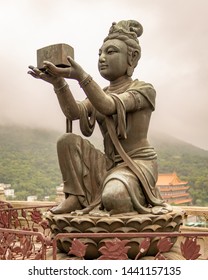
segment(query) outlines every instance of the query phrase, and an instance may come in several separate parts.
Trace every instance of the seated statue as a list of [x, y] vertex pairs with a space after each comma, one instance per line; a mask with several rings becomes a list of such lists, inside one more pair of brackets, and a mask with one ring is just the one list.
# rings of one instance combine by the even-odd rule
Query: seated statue
[[[134, 20], [123, 20], [117, 23], [113, 23], [99, 51], [98, 68], [102, 77], [109, 81], [109, 85], [102, 89], [93, 79], [74, 59], [68, 56], [69, 67], [61, 68], [48, 61], [44, 61], [44, 71], [29, 65], [29, 74], [53, 85], [57, 97], [61, 108], [67, 119], [71, 121], [79, 119], [82, 135], [89, 137], [93, 133], [96, 121], [103, 137], [104, 153], [97, 149], [86, 139], [71, 132], [63, 135], [58, 141], [57, 150], [60, 168], [63, 179], [65, 198], [59, 205], [51, 209], [52, 214], [74, 213], [89, 213], [96, 209], [100, 209], [110, 215], [124, 213], [155, 214], [162, 214], [172, 211], [171, 207], [164, 202], [156, 185], [158, 173], [157, 164], [157, 155], [147, 138], [151, 115], [155, 108], [155, 99], [156, 93], [154, 87], [150, 84], [137, 79], [133, 80], [132, 75], [141, 55], [141, 50], [138, 38], [143, 32], [142, 24]], [[82, 101], [76, 101], [65, 79], [76, 79], [86, 95], [86, 99]]]

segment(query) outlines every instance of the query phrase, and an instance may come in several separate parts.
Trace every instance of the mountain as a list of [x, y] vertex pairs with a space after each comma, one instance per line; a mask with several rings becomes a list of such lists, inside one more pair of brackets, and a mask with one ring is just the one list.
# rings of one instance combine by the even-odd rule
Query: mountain
[[[0, 183], [11, 184], [15, 191], [16, 199], [25, 199], [30, 195], [37, 195], [40, 200], [49, 195], [53, 200], [56, 190], [56, 186], [61, 184], [61, 178], [56, 151], [56, 143], [61, 132], [38, 129], [34, 129], [25, 127], [11, 126], [0, 126]], [[202, 206], [207, 205], [208, 183], [208, 151], [199, 148], [168, 135], [153, 132], [150, 136], [150, 142], [155, 149], [158, 155], [158, 161], [159, 173], [169, 173], [176, 172], [180, 179], [188, 181], [191, 188], [191, 194], [195, 205]], [[97, 134], [90, 139], [98, 148], [102, 149], [102, 142]]]
[[161, 133], [153, 133], [150, 137], [150, 141], [156, 151], [158, 155], [158, 159], [159, 171], [160, 173], [173, 172], [177, 172], [180, 176], [185, 177], [189, 182], [194, 172], [199, 172], [201, 176], [208, 176], [208, 151], [200, 148], [168, 135]]
[[156, 149], [168, 152], [173, 156], [179, 154], [187, 153], [193, 155], [205, 157], [208, 157], [208, 150], [205, 150], [201, 148], [195, 146], [182, 140], [161, 132], [152, 131], [149, 135], [150, 141], [151, 143]]

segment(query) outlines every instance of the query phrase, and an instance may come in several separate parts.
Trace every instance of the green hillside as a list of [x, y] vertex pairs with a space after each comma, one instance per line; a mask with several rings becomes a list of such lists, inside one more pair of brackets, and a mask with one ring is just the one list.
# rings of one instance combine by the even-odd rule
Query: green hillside
[[[0, 183], [4, 183], [11, 184], [15, 191], [16, 199], [21, 200], [30, 195], [37, 195], [40, 200], [49, 195], [53, 199], [55, 195], [55, 187], [61, 183], [61, 175], [59, 169], [56, 151], [56, 142], [61, 133], [54, 131], [48, 131], [40, 129], [34, 129], [19, 127], [0, 126]], [[192, 196], [194, 205], [203, 206], [208, 205], [208, 151], [199, 148], [174, 138], [166, 135], [153, 133], [149, 138], [158, 155], [159, 173], [171, 173], [175, 171], [182, 180], [188, 181], [191, 186], [190, 192]], [[102, 145], [98, 143], [96, 135], [92, 140], [96, 140], [98, 146]]]
[[56, 132], [37, 129], [33, 129], [18, 127], [6, 127], [2, 126], [0, 129], [0, 183], [11, 184], [15, 190], [16, 200], [25, 200], [28, 195], [37, 195], [39, 199], [43, 199], [46, 196], [51, 195], [55, 196], [55, 187], [61, 183], [61, 178], [56, 153], [56, 144], [58, 133]]

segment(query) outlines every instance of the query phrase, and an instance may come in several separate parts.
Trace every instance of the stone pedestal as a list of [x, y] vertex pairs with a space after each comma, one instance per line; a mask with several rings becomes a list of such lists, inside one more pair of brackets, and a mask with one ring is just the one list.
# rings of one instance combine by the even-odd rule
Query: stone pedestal
[[[99, 249], [105, 244], [106, 238], [102, 234], [96, 237], [96, 233], [115, 233], [115, 238], [117, 233], [134, 233], [143, 232], [141, 233], [150, 232], [179, 232], [179, 229], [183, 222], [183, 211], [174, 211], [168, 214], [158, 215], [141, 214], [131, 215], [126, 215], [124, 214], [105, 217], [85, 215], [81, 216], [76, 216], [69, 214], [56, 214], [56, 215], [49, 213], [46, 217], [49, 223], [52, 233], [54, 236], [60, 233], [94, 233], [94, 237], [86, 238], [84, 236], [80, 240], [87, 245], [85, 259], [97, 259], [100, 255]], [[138, 253], [138, 247], [144, 238], [130, 238], [128, 244], [129, 247], [128, 254], [129, 259], [134, 259]], [[58, 248], [61, 253], [68, 253], [72, 243], [72, 239], [68, 238], [60, 238], [57, 243]], [[157, 254], [158, 250], [156, 245], [159, 239], [158, 237], [153, 237], [151, 241], [150, 247], [143, 257], [155, 256]], [[174, 243], [178, 240], [176, 237], [171, 237], [171, 242]], [[122, 239], [128, 239], [126, 237]]]

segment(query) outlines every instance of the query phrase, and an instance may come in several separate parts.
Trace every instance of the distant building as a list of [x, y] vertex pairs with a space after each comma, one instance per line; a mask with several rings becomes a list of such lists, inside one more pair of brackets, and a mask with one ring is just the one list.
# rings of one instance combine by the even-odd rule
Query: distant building
[[15, 197], [14, 190], [15, 189], [5, 189], [4, 192], [6, 197], [10, 197], [14, 198]]
[[157, 185], [161, 193], [162, 198], [168, 203], [170, 204], [181, 205], [190, 205], [192, 201], [192, 199], [188, 191], [190, 187], [189, 185], [188, 187], [188, 182], [182, 181], [179, 178], [175, 172], [174, 173], [168, 174], [159, 174], [158, 179], [156, 186]]
[[11, 189], [11, 184], [8, 184], [0, 183], [0, 190], [1, 194], [0, 199], [4, 199], [9, 198], [7, 197], [13, 198], [15, 197], [14, 190], [15, 189]]
[[27, 196], [27, 201], [34, 202], [32, 201], [37, 201], [37, 196]]

